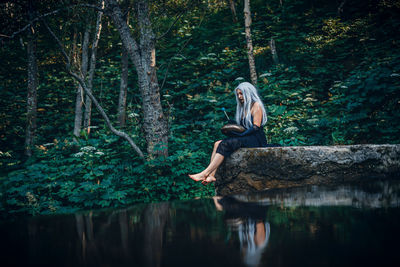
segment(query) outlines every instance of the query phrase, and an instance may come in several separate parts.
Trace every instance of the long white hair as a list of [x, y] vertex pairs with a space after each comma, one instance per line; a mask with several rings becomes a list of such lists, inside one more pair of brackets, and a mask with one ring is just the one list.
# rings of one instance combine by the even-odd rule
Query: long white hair
[[[244, 119], [243, 123], [246, 128], [249, 128], [253, 126], [253, 123], [251, 117], [251, 109], [252, 105], [256, 102], [258, 103], [262, 111], [262, 119], [261, 126], [265, 125], [267, 121], [267, 115], [263, 103], [258, 94], [257, 90], [251, 83], [247, 82], [243, 82], [238, 85], [235, 89], [235, 93], [237, 105], [235, 119], [237, 124], [241, 124], [242, 117]], [[238, 89], [242, 91], [244, 102], [245, 103], [241, 104], [237, 96], [236, 90]]]
[[256, 221], [251, 219], [247, 219], [249, 220], [245, 223], [239, 225], [238, 230], [240, 245], [241, 250], [244, 263], [248, 266], [258, 266], [262, 257], [262, 255], [268, 243], [270, 235], [270, 224], [267, 222], [264, 223], [265, 234], [263, 243], [257, 245], [255, 241], [256, 225]]

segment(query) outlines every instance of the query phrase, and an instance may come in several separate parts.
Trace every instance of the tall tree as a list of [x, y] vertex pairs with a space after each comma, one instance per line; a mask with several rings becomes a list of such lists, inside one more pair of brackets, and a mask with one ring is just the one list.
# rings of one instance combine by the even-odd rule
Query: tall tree
[[118, 122], [120, 127], [124, 127], [125, 126], [126, 116], [126, 100], [127, 96], [128, 80], [128, 67], [129, 61], [128, 63], [129, 58], [125, 48], [123, 46], [121, 56], [121, 72], [120, 89], [118, 107]]
[[87, 96], [89, 96], [92, 102], [95, 106], [102, 117], [104, 118], [105, 122], [109, 128], [114, 134], [123, 138], [128, 141], [131, 146], [138, 154], [144, 160], [144, 155], [138, 146], [137, 146], [129, 135], [122, 131], [120, 131], [114, 128], [108, 116], [102, 107], [92, 93], [92, 91], [87, 85], [86, 81], [82, 78], [80, 74], [78, 74], [71, 70], [71, 60], [64, 48], [64, 46], [60, 40], [56, 35], [51, 29], [44, 19], [42, 18], [43, 23], [46, 28], [58, 45], [66, 61], [66, 68], [68, 72], [81, 86]]
[[250, 76], [253, 85], [257, 85], [257, 76], [254, 57], [253, 50], [252, 38], [251, 33], [251, 24], [252, 22], [251, 17], [250, 4], [250, 0], [244, 0], [244, 8], [245, 28], [245, 32], [247, 47], [247, 51], [249, 64]]
[[229, 0], [229, 3], [232, 15], [233, 22], [236, 23], [237, 21], [237, 17], [235, 4], [234, 0]]
[[[25, 155], [30, 157], [32, 154], [32, 148], [34, 144], [35, 133], [36, 129], [37, 111], [37, 69], [36, 46], [36, 40], [35, 23], [31, 23], [30, 27], [28, 29], [27, 55], [28, 61], [28, 68], [27, 66], [28, 73], [27, 114], [26, 130], [25, 139]], [[34, 5], [33, 0], [28, 1], [28, 16], [30, 23], [35, 16]]]
[[168, 155], [168, 128], [167, 121], [163, 113], [160, 98], [160, 91], [156, 71], [156, 56], [155, 45], [156, 37], [152, 29], [152, 25], [150, 19], [148, 3], [144, 0], [138, 0], [136, 6], [138, 26], [140, 35], [138, 42], [134, 39], [126, 22], [124, 19], [123, 14], [118, 4], [115, 0], [107, 0], [106, 5], [112, 19], [120, 35], [123, 44], [134, 66], [138, 76], [138, 82], [142, 100], [143, 124], [147, 146], [147, 151], [150, 156], [155, 156]]
[[[98, 10], [97, 15], [96, 24], [94, 37], [93, 38], [91, 49], [91, 55], [90, 59], [88, 75], [87, 84], [89, 90], [92, 91], [93, 85], [93, 81], [96, 65], [96, 58], [98, 43], [99, 41], [102, 28], [102, 18], [103, 12]], [[89, 132], [90, 134], [91, 117], [92, 109], [92, 102], [91, 97], [87, 96], [86, 94], [85, 104], [84, 123], [84, 127], [88, 134]], [[104, 7], [104, 1], [100, 1], [101, 8], [103, 9]]]
[[[124, 127], [125, 126], [126, 118], [126, 107], [127, 91], [128, 85], [129, 61], [129, 57], [127, 52], [124, 46], [122, 46], [121, 59], [121, 72], [120, 89], [118, 107], [118, 122], [120, 127]], [[129, 14], [128, 12], [126, 22], [127, 20], [127, 24], [129, 24]]]
[[[82, 109], [84, 92], [82, 86], [78, 83], [77, 87], [75, 107], [74, 132], [73, 130], [73, 132], [74, 136], [78, 137], [80, 135], [82, 124], [83, 111]], [[80, 67], [83, 80], [84, 79], [86, 78], [88, 67], [88, 54], [89, 46], [90, 26], [87, 20], [85, 31], [83, 37], [82, 48], [81, 65]]]
[[274, 62], [276, 65], [279, 64], [279, 61], [277, 52], [275, 42], [275, 41], [271, 36], [270, 42], [270, 46], [272, 58]]

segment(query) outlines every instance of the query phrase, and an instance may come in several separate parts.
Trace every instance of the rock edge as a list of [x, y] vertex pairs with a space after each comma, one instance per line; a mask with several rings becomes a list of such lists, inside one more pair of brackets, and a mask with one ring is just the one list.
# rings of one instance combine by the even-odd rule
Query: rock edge
[[335, 184], [353, 181], [360, 181], [368, 179], [393, 178], [400, 179], [400, 144], [366, 145], [321, 146], [274, 147], [264, 148], [241, 148], [225, 160], [218, 170], [216, 185], [216, 195], [227, 195], [259, 191], [274, 188], [285, 188], [313, 184], [317, 185], [324, 184]]

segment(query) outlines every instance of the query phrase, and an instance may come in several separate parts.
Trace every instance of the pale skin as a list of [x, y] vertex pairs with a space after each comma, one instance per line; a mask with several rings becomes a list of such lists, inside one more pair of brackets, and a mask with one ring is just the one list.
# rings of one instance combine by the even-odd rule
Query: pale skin
[[[210, 163], [209, 163], [208, 167], [201, 172], [196, 174], [190, 174], [189, 177], [195, 181], [202, 181], [202, 184], [206, 185], [208, 183], [216, 181], [215, 174], [218, 168], [225, 158], [222, 154], [216, 153], [218, 146], [222, 140], [219, 140], [214, 143], [213, 151], [211, 157]], [[251, 109], [251, 113], [253, 117], [253, 125], [260, 127], [262, 120], [262, 110], [259, 104], [255, 102]], [[244, 97], [241, 90], [237, 88], [236, 94], [242, 106], [244, 102]]]
[[[256, 233], [254, 237], [255, 244], [258, 246], [261, 246], [265, 241], [266, 235], [266, 231], [264, 223], [262, 221], [258, 221], [256, 224]], [[219, 196], [214, 196], [213, 199], [215, 206], [218, 211], [223, 211], [223, 206], [218, 202], [223, 198]]]
[[256, 224], [256, 235], [254, 237], [255, 244], [258, 246], [262, 245], [264, 243], [266, 235], [266, 231], [264, 223], [262, 221], [258, 221]]

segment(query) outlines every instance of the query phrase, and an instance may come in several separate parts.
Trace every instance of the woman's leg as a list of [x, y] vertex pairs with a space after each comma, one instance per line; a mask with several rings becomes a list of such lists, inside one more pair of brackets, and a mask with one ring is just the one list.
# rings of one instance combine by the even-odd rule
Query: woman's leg
[[207, 175], [209, 176], [205, 179], [211, 181], [216, 181], [215, 175], [218, 169], [218, 167], [209, 175]]
[[[206, 169], [201, 172], [197, 174], [189, 175], [190, 178], [196, 181], [200, 181], [204, 180], [214, 171], [218, 168], [223, 161], [224, 160], [224, 156], [222, 154], [216, 153], [215, 154], [212, 160]], [[210, 177], [209, 181], [211, 179]]]
[[219, 145], [222, 141], [223, 140], [219, 140], [215, 142], [213, 147], [212, 156], [211, 154], [210, 164], [213, 159], [216, 153], [216, 151]]
[[[216, 150], [218, 146], [221, 141], [217, 141], [216, 143], [215, 141], [214, 147], [209, 166], [204, 170], [201, 172], [197, 174], [189, 175], [190, 178], [196, 181], [200, 181], [204, 180], [213, 173], [215, 176], [215, 172], [224, 159], [224, 156], [218, 153], [216, 153]], [[215, 180], [214, 176], [209, 178], [214, 181]]]
[[212, 160], [207, 168], [203, 171], [206, 175], [205, 179], [206, 178], [216, 171], [219, 166], [220, 166], [224, 159], [224, 156], [222, 154], [216, 153], [215, 154], [213, 160]]
[[[216, 151], [218, 147], [218, 146], [222, 140], [219, 140], [214, 143], [212, 154], [211, 157], [209, 165], [210, 163], [211, 165], [212, 160], [213, 160], [216, 153]], [[190, 178], [196, 181], [200, 181], [205, 179], [205, 177], [203, 177], [203, 175], [199, 178], [198, 174], [200, 174], [203, 172], [193, 175], [189, 175]]]
[[[215, 169], [215, 170], [210, 173], [206, 179], [207, 180], [210, 182], [216, 181], [215, 176], [216, 172], [218, 168]], [[213, 159], [216, 153], [216, 149], [217, 151], [218, 146], [221, 142], [223, 140], [220, 140], [215, 142], [212, 154], [210, 164]]]
[[[218, 141], [215, 144], [213, 153], [215, 151], [214, 155], [220, 155], [224, 157], [222, 153], [231, 153], [239, 148], [243, 146], [242, 139], [240, 138], [231, 138], [227, 139], [224, 139], [224, 141]], [[211, 182], [217, 181], [216, 180], [215, 175], [217, 170], [219, 166], [222, 162], [220, 163], [213, 169], [211, 173], [207, 175], [205, 180], [202, 181], [202, 184], [205, 185]], [[218, 146], [221, 152], [217, 153], [216, 150], [217, 152]]]

